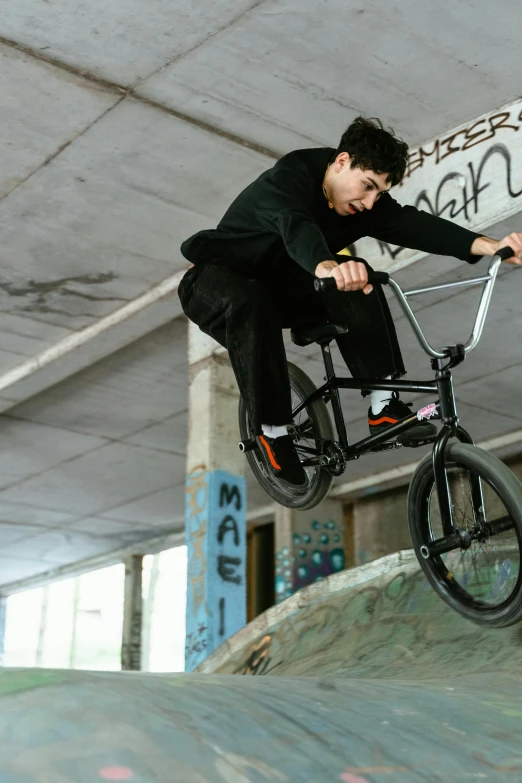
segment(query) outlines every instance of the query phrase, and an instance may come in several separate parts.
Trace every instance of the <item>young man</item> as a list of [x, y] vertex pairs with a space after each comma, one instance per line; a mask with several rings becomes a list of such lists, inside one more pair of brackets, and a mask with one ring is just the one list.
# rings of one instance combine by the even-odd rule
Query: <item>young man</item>
[[[233, 369], [268, 470], [290, 485], [300, 487], [307, 481], [287, 427], [292, 421], [291, 397], [282, 328], [329, 322], [347, 324], [348, 332], [335, 338], [342, 356], [353, 377], [399, 378], [405, 371], [393, 321], [381, 287], [368, 285], [368, 265], [361, 259], [348, 260], [338, 253], [361, 237], [370, 236], [394, 244], [431, 253], [453, 256], [473, 264], [507, 244], [522, 256], [522, 234], [514, 234], [499, 242], [410, 206], [400, 206], [387, 192], [404, 177], [409, 147], [378, 121], [357, 117], [343, 134], [338, 148], [303, 149], [288, 153], [239, 194], [215, 229], [201, 231], [182, 243], [181, 253], [194, 264], [184, 276], [177, 292], [186, 316], [228, 350]], [[370, 392], [369, 426], [372, 434], [411, 413], [395, 392]], [[320, 294], [313, 287], [314, 277], [335, 277], [338, 289]], [[416, 435], [423, 439], [434, 432], [433, 424], [419, 422]]]

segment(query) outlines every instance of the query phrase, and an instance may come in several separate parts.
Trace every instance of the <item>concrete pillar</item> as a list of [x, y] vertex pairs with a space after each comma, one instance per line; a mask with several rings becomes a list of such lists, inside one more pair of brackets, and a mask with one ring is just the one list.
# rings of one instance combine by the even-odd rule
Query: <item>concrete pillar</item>
[[276, 558], [275, 576], [276, 603], [280, 602], [299, 589], [343, 569], [345, 564], [344, 542], [343, 506], [341, 501], [327, 498], [317, 506], [307, 511], [298, 511], [277, 505], [275, 514]]
[[190, 672], [231, 635], [242, 628], [246, 621], [246, 503], [245, 458], [236, 447], [239, 441], [238, 416], [239, 393], [227, 352], [189, 321], [189, 416], [186, 491], [186, 540], [188, 552], [185, 669]]
[[143, 671], [150, 671], [152, 628], [152, 621], [154, 609], [154, 604], [156, 596], [156, 590], [160, 572], [160, 553], [156, 553], [153, 557], [150, 575], [149, 587], [147, 595], [143, 602], [142, 636], [141, 634], [142, 646], [141, 667]]
[[35, 667], [41, 667], [43, 662], [45, 638], [47, 627], [47, 619], [49, 599], [49, 585], [44, 585], [42, 592], [43, 592], [42, 599], [37, 646], [35, 658]]
[[121, 656], [122, 670], [134, 670], [139, 671], [141, 667], [142, 608], [142, 577], [143, 555], [133, 555], [124, 562], [125, 564], [124, 607]]
[[5, 638], [6, 624], [7, 602], [7, 597], [0, 594], [0, 666], [4, 666], [5, 648]]

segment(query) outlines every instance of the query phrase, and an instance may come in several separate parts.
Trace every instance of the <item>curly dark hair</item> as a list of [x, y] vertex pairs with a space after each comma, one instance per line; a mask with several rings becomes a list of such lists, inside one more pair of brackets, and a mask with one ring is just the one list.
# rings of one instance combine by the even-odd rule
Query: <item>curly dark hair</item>
[[385, 129], [380, 119], [374, 118], [366, 118], [358, 115], [343, 134], [334, 157], [346, 151], [351, 157], [351, 168], [370, 169], [378, 174], [388, 174], [388, 180], [392, 186], [399, 184], [405, 174], [408, 157], [408, 146], [403, 140], [396, 137], [392, 128]]

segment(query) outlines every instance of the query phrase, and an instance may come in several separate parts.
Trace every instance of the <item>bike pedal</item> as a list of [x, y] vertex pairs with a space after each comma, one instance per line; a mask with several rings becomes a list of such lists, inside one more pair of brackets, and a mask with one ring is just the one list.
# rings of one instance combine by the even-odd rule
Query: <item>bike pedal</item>
[[401, 446], [413, 448], [420, 447], [431, 444], [436, 440], [436, 436], [420, 440], [416, 439], [412, 439], [402, 438], [399, 435], [396, 440]]
[[238, 449], [243, 453], [257, 448], [257, 443], [255, 439], [248, 440], [243, 440], [238, 443]]

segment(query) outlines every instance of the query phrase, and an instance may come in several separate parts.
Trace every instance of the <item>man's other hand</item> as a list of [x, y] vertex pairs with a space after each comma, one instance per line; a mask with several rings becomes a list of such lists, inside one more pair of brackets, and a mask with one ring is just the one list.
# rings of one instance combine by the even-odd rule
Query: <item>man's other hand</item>
[[522, 265], [522, 233], [513, 233], [503, 239], [498, 244], [497, 251], [504, 247], [511, 247], [515, 254], [515, 255], [505, 260], [508, 263], [518, 265]]
[[478, 237], [473, 241], [470, 252], [474, 255], [485, 255], [494, 256], [502, 247], [511, 247], [515, 255], [507, 259], [505, 262], [516, 265], [522, 265], [522, 233], [513, 233], [499, 241], [486, 236]]

